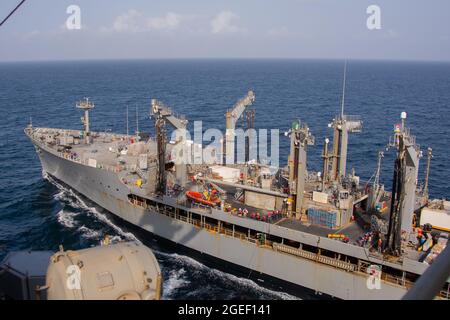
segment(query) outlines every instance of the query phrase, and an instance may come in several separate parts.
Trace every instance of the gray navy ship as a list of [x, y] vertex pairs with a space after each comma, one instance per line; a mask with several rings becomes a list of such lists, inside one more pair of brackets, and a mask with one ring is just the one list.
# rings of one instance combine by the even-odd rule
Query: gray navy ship
[[[89, 114], [94, 105], [88, 98], [75, 104], [84, 111], [82, 130], [34, 127], [31, 123], [24, 131], [35, 147], [45, 173], [60, 181], [121, 219], [154, 235], [221, 263], [239, 267], [251, 273], [327, 296], [343, 299], [401, 299], [447, 244], [450, 205], [446, 200], [428, 200], [428, 177], [432, 149], [428, 150], [426, 182], [422, 185], [418, 181], [419, 160], [423, 154], [406, 124], [406, 113], [402, 113], [400, 124], [394, 126], [394, 133], [387, 146], [396, 152], [392, 191], [386, 191], [379, 178], [383, 151], [379, 152], [379, 161], [372, 180], [363, 182], [354, 172], [346, 173], [347, 149], [349, 134], [361, 131], [363, 123], [360, 117], [345, 115], [343, 109], [328, 125], [333, 132], [332, 146], [327, 138], [323, 144], [323, 171], [316, 173], [307, 171], [307, 148], [316, 142], [307, 124], [295, 120], [286, 135], [290, 140], [290, 152], [287, 166], [276, 169], [252, 157], [248, 134], [244, 162], [230, 164], [222, 159], [235, 153], [235, 131], [243, 118], [246, 129], [254, 129], [255, 110], [250, 108], [255, 99], [254, 92], [250, 91], [226, 112], [226, 132], [224, 141], [213, 147], [196, 144], [184, 135], [188, 121], [158, 100], [151, 100], [150, 112], [155, 124], [156, 136], [90, 131]], [[446, 281], [436, 299], [450, 298], [450, 284]], [[213, 161], [198, 163], [194, 158], [197, 153], [209, 155]], [[175, 139], [168, 140], [169, 128], [178, 132]], [[177, 156], [185, 159], [187, 154], [190, 161], [177, 161]]]

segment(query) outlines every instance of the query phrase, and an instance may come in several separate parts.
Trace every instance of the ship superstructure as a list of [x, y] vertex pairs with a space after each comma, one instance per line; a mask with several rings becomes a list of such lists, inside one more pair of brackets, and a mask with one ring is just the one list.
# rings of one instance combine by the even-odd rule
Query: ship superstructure
[[[245, 148], [246, 155], [243, 163], [224, 164], [223, 159], [234, 156], [234, 134], [237, 119], [246, 111], [247, 127], [253, 127], [255, 112], [246, 108], [255, 101], [255, 94], [250, 90], [226, 115], [226, 137], [222, 145], [215, 147], [198, 145], [186, 138], [187, 121], [158, 100], [152, 100], [150, 107], [156, 130], [156, 137], [90, 131], [88, 114], [83, 118], [84, 130], [77, 130], [28, 127], [24, 130], [35, 146], [45, 172], [61, 181], [120, 218], [158, 236], [211, 257], [293, 284], [343, 299], [391, 299], [401, 298], [428, 266], [423, 260], [433, 246], [425, 247], [421, 239], [431, 237], [433, 232], [413, 227], [415, 213], [423, 207], [422, 193], [418, 193], [417, 176], [420, 150], [406, 125], [406, 114], [402, 114], [402, 126], [395, 129], [394, 137], [389, 145], [398, 151], [392, 193], [384, 190], [379, 181], [379, 175], [382, 153], [380, 153], [375, 183], [363, 182], [353, 171], [348, 175], [346, 169], [348, 134], [362, 130], [361, 117], [345, 115], [343, 109], [340, 115], [335, 117], [330, 125], [333, 130], [333, 147], [327, 138], [322, 149], [323, 169], [320, 174], [307, 171], [307, 148], [316, 142], [307, 123], [296, 119], [286, 134], [290, 139], [290, 152], [287, 166], [276, 170], [250, 157], [250, 147]], [[202, 163], [177, 161], [178, 156], [194, 158], [198, 150], [211, 156], [213, 163]], [[439, 297], [449, 299], [450, 286], [446, 283]], [[168, 124], [177, 131], [175, 140], [168, 140]], [[446, 244], [445, 234], [441, 234], [441, 244]]]

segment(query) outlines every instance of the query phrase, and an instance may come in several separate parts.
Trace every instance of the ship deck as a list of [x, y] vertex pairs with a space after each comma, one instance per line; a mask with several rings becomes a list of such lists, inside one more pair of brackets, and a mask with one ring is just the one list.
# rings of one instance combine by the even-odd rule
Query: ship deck
[[[139, 189], [135, 184], [136, 180], [140, 178], [136, 171], [138, 164], [138, 154], [129, 153], [122, 154], [116, 150], [124, 147], [128, 148], [136, 137], [109, 133], [92, 133], [92, 141], [88, 144], [80, 139], [79, 144], [71, 144], [69, 148], [65, 149], [65, 153], [70, 155], [74, 160], [93, 167], [93, 163], [89, 164], [89, 159], [95, 159], [96, 163], [96, 167], [116, 172], [122, 182], [128, 185], [131, 191]], [[366, 221], [363, 216], [347, 225], [341, 228], [333, 229], [311, 224], [291, 217], [281, 216], [277, 216], [265, 222], [278, 225], [287, 228], [319, 236], [326, 237], [330, 234], [342, 234], [349, 238], [349, 243], [357, 245], [360, 238], [369, 231], [368, 224], [370, 225], [370, 221]], [[227, 193], [226, 201], [233, 208], [247, 209], [249, 213], [258, 213], [262, 215], [267, 214], [268, 210], [258, 208], [247, 205], [233, 198], [238, 186], [220, 185]], [[36, 128], [35, 132], [42, 136], [52, 134], [56, 137], [63, 134], [67, 135], [80, 136], [81, 131], [71, 130]], [[156, 142], [149, 140], [150, 143], [146, 143], [147, 151], [156, 155]], [[58, 143], [50, 144], [46, 144], [56, 151], [60, 152], [61, 147]], [[242, 219], [253, 220], [249, 214]], [[144, 183], [141, 190], [146, 188]], [[120, 166], [120, 170], [116, 169]]]
[[[132, 184], [141, 177], [135, 173], [138, 166], [139, 154], [130, 152], [124, 153], [119, 152], [119, 150], [127, 148], [136, 141], [136, 136], [109, 133], [95, 132], [91, 132], [91, 143], [87, 143], [81, 138], [81, 131], [77, 130], [70, 130], [47, 128], [33, 128], [32, 134], [34, 139], [44, 144], [52, 149], [61, 156], [73, 161], [103, 169], [116, 172], [121, 180], [127, 184]], [[57, 140], [64, 136], [69, 136], [78, 142], [68, 145], [61, 145]], [[156, 154], [156, 144], [151, 140], [145, 142], [145, 147], [148, 152]]]

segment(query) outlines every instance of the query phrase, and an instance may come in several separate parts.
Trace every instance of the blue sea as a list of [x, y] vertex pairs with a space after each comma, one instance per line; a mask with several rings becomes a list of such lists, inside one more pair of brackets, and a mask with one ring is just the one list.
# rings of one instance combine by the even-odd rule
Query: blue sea
[[[75, 101], [88, 96], [97, 105], [91, 114], [91, 127], [97, 131], [109, 130], [126, 133], [126, 105], [130, 111], [130, 131], [135, 130], [134, 110], [138, 108], [139, 130], [154, 133], [152, 121], [149, 117], [150, 99], [158, 98], [191, 121], [202, 120], [204, 129], [209, 127], [223, 129], [225, 125], [224, 112], [250, 89], [255, 90], [256, 128], [288, 130], [292, 122], [297, 119], [307, 123], [316, 139], [316, 145], [308, 148], [308, 166], [310, 170], [321, 170], [320, 156], [324, 139], [333, 135], [327, 125], [340, 110], [344, 61], [293, 60], [143, 60], [138, 61], [29, 62], [0, 63], [0, 260], [10, 251], [27, 249], [38, 250], [57, 250], [61, 243], [67, 250], [96, 246], [106, 233], [116, 239], [145, 241], [145, 236], [128, 229], [116, 221], [113, 216], [74, 192], [44, 176], [34, 149], [23, 133], [31, 118], [34, 126], [81, 128], [80, 113], [75, 107]], [[448, 144], [450, 133], [450, 63], [375, 61], [348, 61], [345, 109], [347, 114], [361, 115], [364, 122], [363, 132], [350, 136], [348, 170], [353, 168], [363, 180], [369, 179], [375, 171], [378, 151], [384, 148], [393, 132], [393, 125], [400, 122], [400, 112], [407, 111], [407, 122], [425, 154], [428, 147], [433, 148], [430, 181], [431, 197], [442, 198], [450, 195], [447, 185], [450, 178], [450, 149]], [[289, 299], [294, 297], [279, 290], [265, 288], [263, 283], [210, 268], [190, 258], [166, 248], [154, 240], [147, 243], [154, 250], [164, 273], [164, 299]], [[383, 160], [382, 182], [390, 189], [395, 153], [390, 150]], [[288, 138], [280, 136], [280, 162], [286, 163], [289, 145]], [[422, 182], [426, 158], [422, 158], [420, 176]]]

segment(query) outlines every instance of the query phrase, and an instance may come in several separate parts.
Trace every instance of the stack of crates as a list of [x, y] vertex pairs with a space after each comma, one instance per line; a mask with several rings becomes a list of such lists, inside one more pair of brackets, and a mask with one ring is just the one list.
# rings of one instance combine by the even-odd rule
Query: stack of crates
[[308, 216], [308, 222], [314, 225], [318, 225], [329, 228], [331, 229], [336, 227], [337, 223], [336, 222], [336, 216], [337, 216], [336, 212], [329, 211], [325, 211], [314, 208], [309, 208], [307, 212]]

